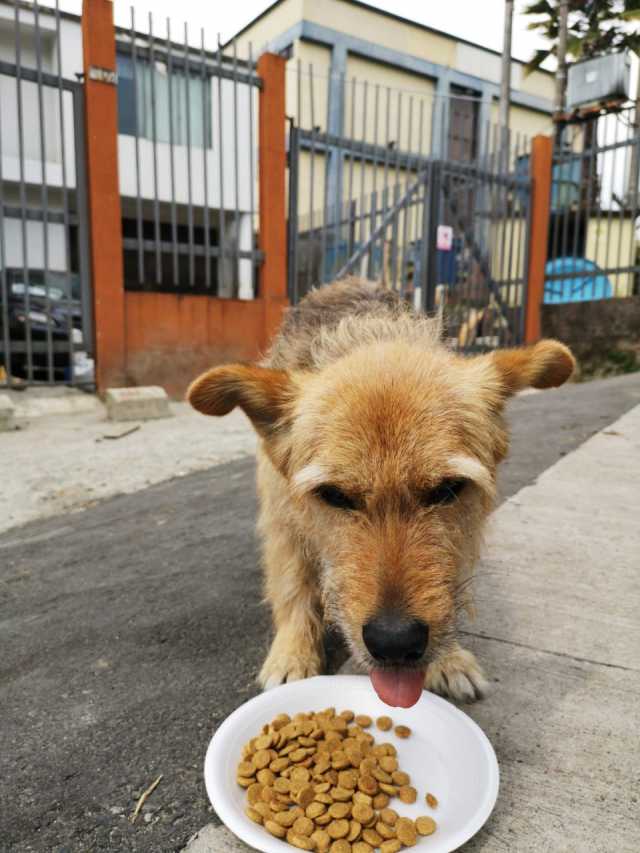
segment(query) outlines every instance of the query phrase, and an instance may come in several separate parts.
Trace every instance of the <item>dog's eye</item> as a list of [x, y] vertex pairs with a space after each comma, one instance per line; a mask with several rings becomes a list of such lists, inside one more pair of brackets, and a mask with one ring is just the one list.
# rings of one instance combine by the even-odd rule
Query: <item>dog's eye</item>
[[319, 487], [315, 490], [315, 494], [325, 503], [335, 508], [346, 510], [351, 510], [356, 508], [355, 501], [335, 486], [329, 485], [324, 485]]
[[447, 479], [442, 481], [439, 485], [432, 489], [423, 493], [421, 503], [425, 506], [429, 506], [444, 505], [453, 503], [462, 491], [468, 482], [463, 479]]

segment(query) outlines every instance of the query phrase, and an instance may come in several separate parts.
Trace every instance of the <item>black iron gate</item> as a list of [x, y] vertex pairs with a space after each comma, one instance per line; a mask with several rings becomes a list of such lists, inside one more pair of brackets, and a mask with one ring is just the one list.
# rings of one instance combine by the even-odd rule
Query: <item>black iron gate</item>
[[[13, 2], [13, 50], [3, 50], [0, 65], [0, 387], [59, 383], [81, 385], [93, 385], [92, 324], [86, 203], [83, 98], [82, 83], [63, 76], [60, 12]], [[40, 18], [46, 14], [48, 19], [45, 33]]]
[[352, 273], [380, 281], [422, 311], [442, 313], [450, 344], [462, 350], [480, 350], [519, 344], [523, 339], [531, 187], [525, 146], [484, 155], [471, 163], [431, 157], [335, 136], [292, 126], [289, 139], [289, 295], [294, 304], [311, 288]]

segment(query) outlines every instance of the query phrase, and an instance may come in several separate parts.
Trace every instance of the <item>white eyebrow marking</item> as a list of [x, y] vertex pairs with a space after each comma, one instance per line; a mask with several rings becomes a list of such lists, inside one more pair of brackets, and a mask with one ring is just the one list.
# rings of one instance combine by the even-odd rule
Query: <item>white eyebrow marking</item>
[[495, 494], [495, 484], [489, 470], [478, 460], [470, 456], [462, 455], [457, 455], [449, 458], [448, 465], [453, 475], [464, 477], [476, 483], [484, 492], [492, 498]]
[[298, 471], [292, 478], [292, 483], [295, 490], [301, 493], [306, 492], [326, 482], [328, 477], [327, 472], [319, 464], [311, 463]]

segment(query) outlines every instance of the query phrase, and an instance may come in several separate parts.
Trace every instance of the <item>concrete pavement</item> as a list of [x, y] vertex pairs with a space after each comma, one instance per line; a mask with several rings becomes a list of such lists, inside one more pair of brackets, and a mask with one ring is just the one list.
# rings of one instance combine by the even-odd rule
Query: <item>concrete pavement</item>
[[[106, 420], [104, 406], [85, 394], [67, 399], [93, 404], [72, 414], [34, 415], [23, 430], [2, 434], [1, 448], [12, 463], [4, 472], [0, 495], [0, 532], [34, 520], [87, 509], [100, 501], [118, 494], [130, 494], [162, 481], [210, 468], [214, 465], [252, 454], [256, 445], [255, 435], [244, 415], [238, 410], [221, 419], [203, 417], [185, 403], [169, 403], [172, 419], [137, 422], [115, 423]], [[34, 409], [41, 400], [36, 397], [30, 408], [24, 405], [17, 415], [25, 421], [24, 413]]]
[[[494, 517], [487, 553], [478, 571], [477, 623], [465, 627], [467, 642], [487, 668], [494, 685], [489, 699], [465, 709], [482, 727], [494, 743], [501, 769], [501, 791], [496, 810], [483, 830], [463, 848], [466, 853], [509, 851], [540, 853], [637, 853], [640, 841], [640, 564], [640, 527], [636, 513], [640, 505], [640, 405], [546, 471], [536, 481], [503, 504]], [[185, 853], [244, 853], [250, 849], [233, 838], [226, 829], [209, 824], [186, 846]]]
[[[235, 853], [206, 800], [201, 767], [210, 735], [230, 711], [257, 691], [253, 680], [269, 640], [269, 618], [259, 601], [252, 460], [243, 459], [101, 502], [82, 513], [57, 516], [0, 534], [0, 701], [3, 742], [0, 781], [0, 849], [4, 853], [71, 853], [93, 851], [160, 853], [182, 850], [197, 830], [211, 823], [211, 853]], [[631, 737], [637, 729], [638, 667], [633, 658], [633, 618], [638, 602], [629, 567], [639, 495], [633, 478], [638, 469], [637, 419], [609, 426], [640, 402], [640, 375], [517, 398], [511, 405], [512, 455], [500, 474], [501, 496], [518, 495], [499, 510], [480, 589], [480, 618], [469, 639], [496, 682], [493, 696], [470, 710], [496, 744], [504, 781], [496, 815], [468, 849], [474, 851], [630, 851], [629, 836], [639, 767]], [[134, 826], [127, 820], [141, 792], [162, 772], [163, 778]], [[590, 475], [581, 443], [603, 427], [595, 457], [606, 461]], [[144, 441], [115, 467], [140, 465], [156, 448]]]

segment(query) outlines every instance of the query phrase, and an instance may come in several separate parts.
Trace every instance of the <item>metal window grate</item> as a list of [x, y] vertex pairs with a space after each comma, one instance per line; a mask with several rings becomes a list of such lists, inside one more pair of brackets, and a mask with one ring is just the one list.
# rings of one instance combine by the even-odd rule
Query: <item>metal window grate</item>
[[256, 271], [262, 257], [256, 246], [257, 211], [256, 124], [256, 100], [261, 83], [251, 54], [247, 60], [239, 59], [234, 45], [230, 56], [223, 52], [219, 39], [213, 49], [207, 47], [204, 30], [197, 45], [191, 43], [186, 25], [180, 43], [174, 40], [169, 18], [159, 32], [153, 17], [149, 14], [146, 34], [138, 30], [132, 8], [129, 32], [120, 32], [118, 43], [119, 69], [120, 173], [123, 219], [125, 286], [131, 289], [207, 294], [224, 298], [252, 299], [256, 293]]

